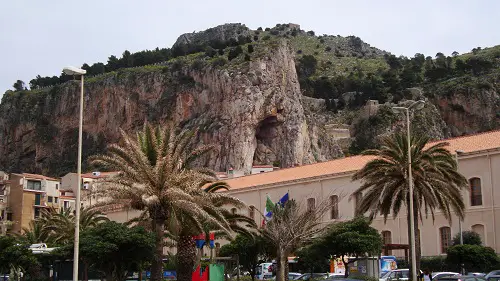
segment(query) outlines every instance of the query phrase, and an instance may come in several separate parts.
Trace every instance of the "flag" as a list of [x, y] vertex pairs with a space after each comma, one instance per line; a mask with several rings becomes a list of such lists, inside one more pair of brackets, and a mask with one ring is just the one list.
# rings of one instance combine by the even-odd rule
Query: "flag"
[[289, 199], [289, 194], [288, 192], [279, 200], [278, 204], [279, 204], [282, 208], [285, 204]]
[[264, 211], [265, 218], [266, 220], [270, 220], [272, 216], [272, 211], [274, 207], [274, 204], [268, 194], [267, 197], [265, 207], [265, 213]]

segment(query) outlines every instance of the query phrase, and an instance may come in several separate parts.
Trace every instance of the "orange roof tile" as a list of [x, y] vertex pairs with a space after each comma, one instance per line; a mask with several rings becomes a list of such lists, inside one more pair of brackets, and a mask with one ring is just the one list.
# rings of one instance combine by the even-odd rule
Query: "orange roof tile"
[[27, 178], [31, 179], [46, 180], [55, 181], [59, 181], [59, 179], [49, 177], [42, 175], [37, 174], [23, 173], [22, 175]]
[[[276, 170], [271, 172], [255, 174], [231, 179], [225, 181], [230, 185], [232, 190], [249, 187], [263, 186], [312, 178], [331, 176], [352, 172], [359, 170], [369, 161], [374, 158], [370, 156], [354, 156], [318, 163]], [[465, 153], [472, 153], [500, 148], [500, 130], [437, 141], [428, 144], [431, 145], [441, 142], [449, 142], [447, 149], [453, 153], [457, 150], [461, 150]]]

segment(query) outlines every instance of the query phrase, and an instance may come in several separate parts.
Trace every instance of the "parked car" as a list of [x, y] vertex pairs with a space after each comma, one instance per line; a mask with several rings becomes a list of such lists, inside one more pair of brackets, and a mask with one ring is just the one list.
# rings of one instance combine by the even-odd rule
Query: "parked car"
[[[379, 278], [379, 281], [404, 280], [409, 280], [410, 274], [411, 274], [409, 270], [410, 269], [398, 269], [396, 270], [392, 270], [387, 272]], [[421, 270], [419, 274], [423, 274]]]
[[497, 276], [500, 275], [500, 270], [496, 270], [489, 272], [485, 277], [487, 280], [490, 276], [491, 277], [495, 275]]
[[432, 280], [440, 280], [441, 278], [453, 276], [459, 276], [460, 274], [456, 272], [433, 272], [432, 275]]
[[[288, 275], [288, 280], [295, 280], [302, 275], [301, 273], [291, 272], [289, 272]], [[276, 276], [273, 276], [272, 280], [276, 280]]]
[[490, 281], [500, 281], [500, 275], [491, 275], [487, 278], [485, 277], [484, 276], [485, 280]]
[[451, 276], [447, 277], [443, 277], [438, 280], [440, 281], [483, 281], [487, 280], [483, 277], [475, 276]]
[[487, 275], [485, 273], [475, 272], [470, 272], [465, 275], [475, 276], [484, 277]]
[[398, 269], [396, 270], [392, 270], [387, 272], [382, 276], [379, 279], [379, 281], [401, 280], [409, 280], [409, 277], [410, 273], [409, 269]]
[[312, 273], [312, 276], [311, 273], [306, 273], [301, 275], [295, 279], [293, 280], [297, 280], [306, 281], [312, 279], [326, 279], [330, 276], [329, 275], [328, 273]]

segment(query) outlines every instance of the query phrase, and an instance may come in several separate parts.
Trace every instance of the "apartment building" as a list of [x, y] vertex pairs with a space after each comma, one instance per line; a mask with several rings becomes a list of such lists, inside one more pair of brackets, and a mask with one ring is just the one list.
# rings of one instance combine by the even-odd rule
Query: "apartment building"
[[8, 202], [10, 190], [9, 182], [8, 179], [9, 179], [8, 174], [2, 171], [0, 171], [0, 234], [5, 235], [10, 225], [8, 220], [10, 215], [8, 207]]
[[60, 183], [59, 179], [49, 177], [41, 175], [25, 173], [18, 174], [13, 172], [9, 178], [9, 194], [8, 199], [9, 219], [11, 222], [11, 227], [10, 231], [16, 233], [21, 233], [23, 228], [29, 228], [29, 223], [40, 216], [42, 209], [52, 207], [57, 209], [61, 208], [74, 208], [75, 199], [72, 193], [60, 189]]
[[[80, 197], [81, 199], [81, 206], [86, 208], [87, 207], [98, 205], [108, 200], [105, 193], [104, 194], [101, 187], [107, 183], [102, 181], [117, 174], [117, 172], [103, 172], [95, 171], [90, 173], [85, 173], [81, 175], [82, 180]], [[139, 211], [125, 208], [119, 205], [110, 205], [106, 206], [100, 206], [101, 211], [106, 214], [109, 219], [115, 221], [122, 223], [138, 216], [140, 213]], [[61, 188], [64, 190], [69, 190], [75, 193], [78, 187], [78, 178], [76, 173], [69, 173], [61, 178]]]

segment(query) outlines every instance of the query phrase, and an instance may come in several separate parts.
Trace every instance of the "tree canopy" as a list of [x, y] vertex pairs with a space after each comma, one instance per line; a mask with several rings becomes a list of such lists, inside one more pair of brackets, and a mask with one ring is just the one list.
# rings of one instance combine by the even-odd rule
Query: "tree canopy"
[[[463, 240], [463, 244], [466, 245], [482, 245], [482, 243], [480, 235], [478, 233], [471, 231], [463, 231], [462, 234]], [[458, 233], [454, 236], [453, 241], [453, 245], [460, 245], [460, 233]]]
[[13, 236], [8, 236], [0, 235], [0, 274], [5, 273], [9, 273], [11, 270], [15, 272], [23, 272], [28, 273], [36, 271], [40, 265], [34, 255], [29, 248], [29, 244], [25, 243]]
[[463, 264], [467, 272], [487, 272], [494, 269], [498, 268], [500, 265], [500, 259], [492, 248], [478, 245], [458, 245], [447, 248], [447, 254], [446, 261], [451, 270], [456, 270], [458, 273], [462, 264]]
[[243, 269], [249, 272], [253, 281], [255, 278], [255, 271], [256, 267], [260, 262], [268, 260], [273, 256], [273, 253], [270, 253], [269, 248], [265, 241], [258, 235], [254, 237], [240, 234], [230, 243], [225, 245], [220, 248], [219, 256], [227, 257], [228, 256], [239, 255], [239, 262]]
[[82, 233], [80, 244], [80, 249], [82, 257], [97, 269], [106, 275], [106, 280], [123, 280], [128, 271], [137, 270], [146, 262], [149, 262], [153, 256], [155, 239], [153, 234], [140, 227], [135, 227], [129, 228], [125, 225], [114, 222], [105, 222]]
[[[359, 216], [349, 221], [341, 222], [332, 225], [311, 247], [311, 251], [317, 250], [327, 257], [337, 257], [343, 259], [349, 257], [363, 257], [373, 255], [379, 255], [382, 249], [383, 242], [381, 236], [375, 228], [371, 227], [368, 219], [364, 217]], [[348, 273], [346, 270], [346, 277]]]

